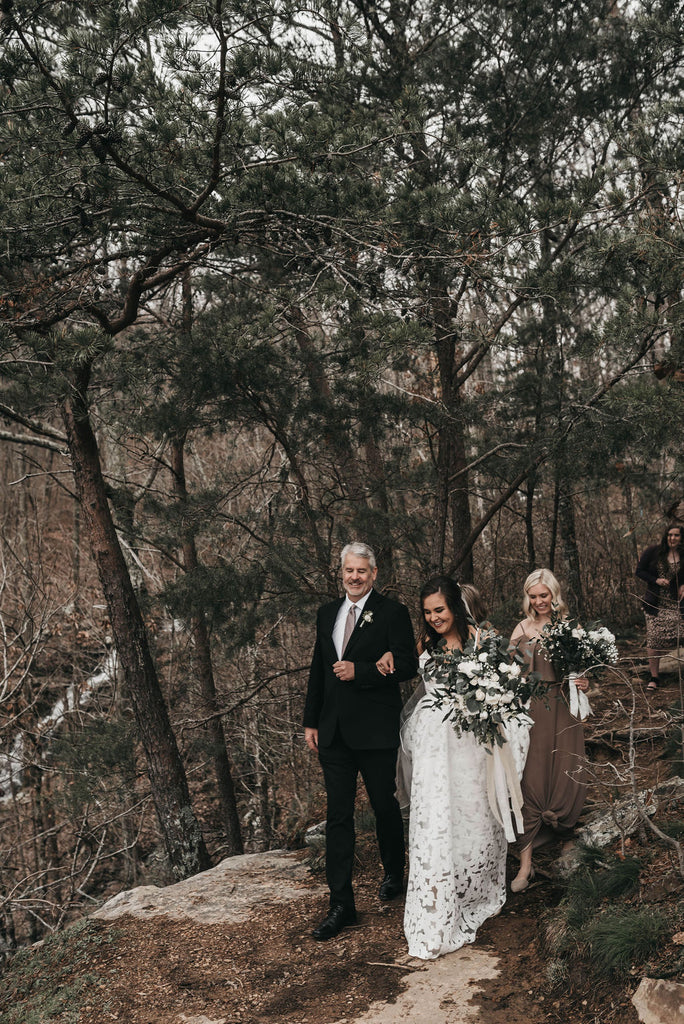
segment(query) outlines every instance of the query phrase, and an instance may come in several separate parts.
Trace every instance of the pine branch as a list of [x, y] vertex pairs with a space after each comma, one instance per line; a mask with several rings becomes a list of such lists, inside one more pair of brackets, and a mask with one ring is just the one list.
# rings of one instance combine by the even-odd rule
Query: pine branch
[[65, 445], [60, 445], [45, 438], [39, 438], [33, 435], [19, 434], [12, 434], [11, 432], [0, 430], [0, 441], [4, 441], [17, 444], [35, 446], [58, 452], [60, 454], [65, 455], [69, 454]]
[[[35, 434], [45, 438], [49, 438], [62, 443], [62, 447], [54, 446], [54, 450], [63, 451], [66, 444], [66, 435], [52, 427], [46, 424], [42, 424], [25, 416], [3, 403], [0, 403], [0, 414], [10, 421], [15, 422], [29, 429]], [[27, 441], [23, 443], [31, 443], [33, 442]]]

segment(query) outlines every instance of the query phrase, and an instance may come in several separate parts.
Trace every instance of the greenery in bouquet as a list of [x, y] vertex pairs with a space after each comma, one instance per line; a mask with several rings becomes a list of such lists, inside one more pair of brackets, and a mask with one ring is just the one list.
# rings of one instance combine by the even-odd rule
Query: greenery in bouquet
[[544, 652], [553, 665], [559, 679], [573, 673], [582, 675], [591, 670], [602, 666], [615, 664], [619, 658], [614, 636], [607, 628], [596, 622], [583, 627], [575, 620], [556, 617], [543, 627], [537, 643], [538, 649]]
[[529, 699], [545, 695], [548, 686], [537, 673], [522, 674], [523, 658], [509, 650], [508, 642], [495, 632], [480, 633], [469, 639], [463, 650], [449, 649], [443, 643], [433, 650], [424, 670], [431, 702], [437, 707], [444, 710], [444, 720], [450, 721], [457, 733], [472, 732], [479, 743], [491, 746], [495, 743], [500, 746], [506, 741], [501, 728], [515, 721], [531, 724], [528, 709]]

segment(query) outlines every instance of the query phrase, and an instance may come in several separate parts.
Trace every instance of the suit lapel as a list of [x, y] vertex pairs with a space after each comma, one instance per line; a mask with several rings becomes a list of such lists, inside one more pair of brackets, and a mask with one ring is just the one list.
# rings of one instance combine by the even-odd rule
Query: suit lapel
[[337, 660], [337, 654], [334, 647], [333, 638], [333, 632], [337, 616], [344, 599], [339, 599], [326, 608], [324, 618], [322, 615], [320, 624], [321, 632], [321, 640], [330, 645], [335, 660]]

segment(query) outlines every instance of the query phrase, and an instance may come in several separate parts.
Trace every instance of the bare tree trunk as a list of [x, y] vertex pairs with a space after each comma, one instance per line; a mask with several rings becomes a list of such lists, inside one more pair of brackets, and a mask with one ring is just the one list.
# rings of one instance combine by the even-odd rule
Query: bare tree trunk
[[630, 482], [626, 474], [622, 474], [622, 489], [625, 500], [625, 504], [628, 522], [630, 529], [629, 534], [633, 557], [635, 564], [639, 558], [639, 550], [636, 533], [634, 528], [635, 518], [632, 496], [632, 490]]
[[[231, 855], [243, 854], [243, 844], [230, 763], [227, 752], [225, 736], [221, 719], [217, 713], [217, 702], [210, 643], [206, 622], [201, 613], [190, 617], [190, 625], [195, 645], [197, 673], [201, 700], [201, 715], [205, 719], [209, 737], [212, 761], [216, 778], [228, 850]], [[172, 442], [171, 450], [174, 490], [180, 503], [188, 502], [184, 462], [184, 439], [177, 439]], [[183, 561], [186, 572], [192, 572], [198, 568], [197, 550], [193, 536], [188, 533], [182, 540]]]
[[554, 497], [549, 551], [548, 564], [550, 571], [555, 573], [555, 564], [557, 543], [560, 497], [560, 482], [557, 475], [554, 485]]
[[537, 474], [534, 469], [528, 476], [525, 498], [525, 516], [526, 538], [528, 561], [528, 573], [533, 571], [536, 567], [536, 559], [533, 514]]
[[186, 776], [159, 683], [141, 613], [116, 533], [107, 499], [97, 443], [90, 422], [86, 402], [90, 368], [82, 367], [71, 393], [61, 407], [85, 529], [89, 539], [105, 596], [118, 654], [127, 684], [141, 740], [146, 754], [152, 795], [170, 863], [177, 878], [188, 877], [210, 866], [209, 856], [199, 826], [192, 809]]
[[[365, 442], [364, 446], [366, 461], [372, 477], [374, 487], [369, 504], [380, 509], [385, 520], [389, 517], [390, 504], [387, 488], [387, 476], [382, 453], [374, 437], [368, 437]], [[371, 538], [371, 542], [376, 554], [382, 577], [390, 585], [386, 589], [393, 590], [396, 586], [396, 568], [394, 559], [393, 540], [390, 530], [385, 530], [381, 536]]]
[[564, 560], [566, 564], [565, 590], [572, 601], [577, 616], [582, 620], [585, 616], [585, 606], [578, 547], [576, 537], [574, 504], [572, 494], [565, 483], [561, 478], [559, 489], [559, 525], [563, 549]]
[[442, 402], [447, 415], [439, 428], [439, 447], [437, 459], [437, 476], [435, 522], [431, 560], [433, 567], [437, 572], [442, 572], [447, 559], [446, 542], [449, 519], [451, 515], [452, 541], [451, 562], [458, 551], [462, 556], [459, 562], [461, 579], [472, 582], [473, 574], [472, 546], [463, 551], [464, 541], [470, 536], [472, 525], [469, 499], [466, 448], [461, 398], [454, 376], [456, 344], [448, 313], [448, 295], [433, 293], [436, 344]]
[[435, 520], [436, 528], [434, 536], [431, 560], [436, 571], [442, 572], [447, 559], [446, 542], [450, 516], [452, 551], [448, 560], [453, 563], [458, 552], [461, 579], [472, 582], [473, 574], [472, 545], [463, 546], [471, 534], [472, 524], [469, 497], [469, 477], [467, 469], [466, 444], [460, 387], [456, 367], [458, 340], [451, 317], [451, 301], [442, 281], [433, 279], [430, 292], [443, 414], [443, 419], [439, 427]]
[[[360, 508], [367, 504], [380, 510], [386, 522], [389, 512], [389, 502], [386, 473], [381, 451], [373, 435], [363, 436], [363, 430], [358, 446], [364, 450], [365, 462], [357, 453], [357, 443], [350, 435], [343, 439], [332, 436], [321, 436], [320, 441], [321, 446], [325, 445], [330, 451], [352, 508]], [[300, 351], [303, 357], [303, 365], [312, 390], [329, 402], [333, 401], [329, 381], [316, 358], [316, 348], [311, 338], [303, 311], [298, 307], [293, 306], [288, 313]], [[376, 554], [383, 584], [387, 581], [391, 590], [396, 583], [396, 568], [394, 563], [391, 531], [381, 528], [376, 534], [367, 537]], [[373, 482], [367, 489], [364, 484], [368, 472]]]
[[81, 511], [78, 503], [74, 501], [73, 506], [72, 535], [72, 578], [74, 590], [74, 597], [73, 601], [74, 613], [74, 622], [77, 623], [80, 617], [81, 603], [81, 554], [80, 550], [81, 540]]
[[268, 770], [265, 765], [266, 752], [261, 741], [263, 724], [260, 720], [258, 703], [252, 702], [245, 708], [245, 749], [249, 750], [252, 769], [248, 774], [245, 782], [250, 792], [251, 848], [258, 852], [269, 850], [272, 836], [272, 816]]
[[[452, 520], [453, 553], [462, 550], [464, 540], [471, 534], [472, 524], [468, 483], [470, 475], [466, 472], [467, 460], [463, 419], [457, 415], [450, 429], [451, 467], [451, 476], [455, 475], [458, 483], [450, 487], [450, 504]], [[470, 546], [461, 565], [460, 579], [466, 582], [473, 582], [474, 568], [472, 548]], [[461, 406], [460, 396], [455, 395], [451, 405], [454, 411]]]

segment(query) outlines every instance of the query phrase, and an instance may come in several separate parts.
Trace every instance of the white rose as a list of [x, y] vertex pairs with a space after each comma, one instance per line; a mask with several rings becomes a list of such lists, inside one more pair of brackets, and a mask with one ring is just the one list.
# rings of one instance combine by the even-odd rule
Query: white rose
[[465, 675], [471, 679], [473, 675], [479, 667], [476, 661], [463, 661], [459, 665], [459, 672]]
[[482, 663], [486, 663], [488, 660], [488, 656], [485, 652], [481, 652], [478, 656], [478, 661]]
[[484, 691], [480, 688], [478, 688], [475, 692], [475, 698], [480, 702], [484, 700], [485, 698], [485, 691]]

